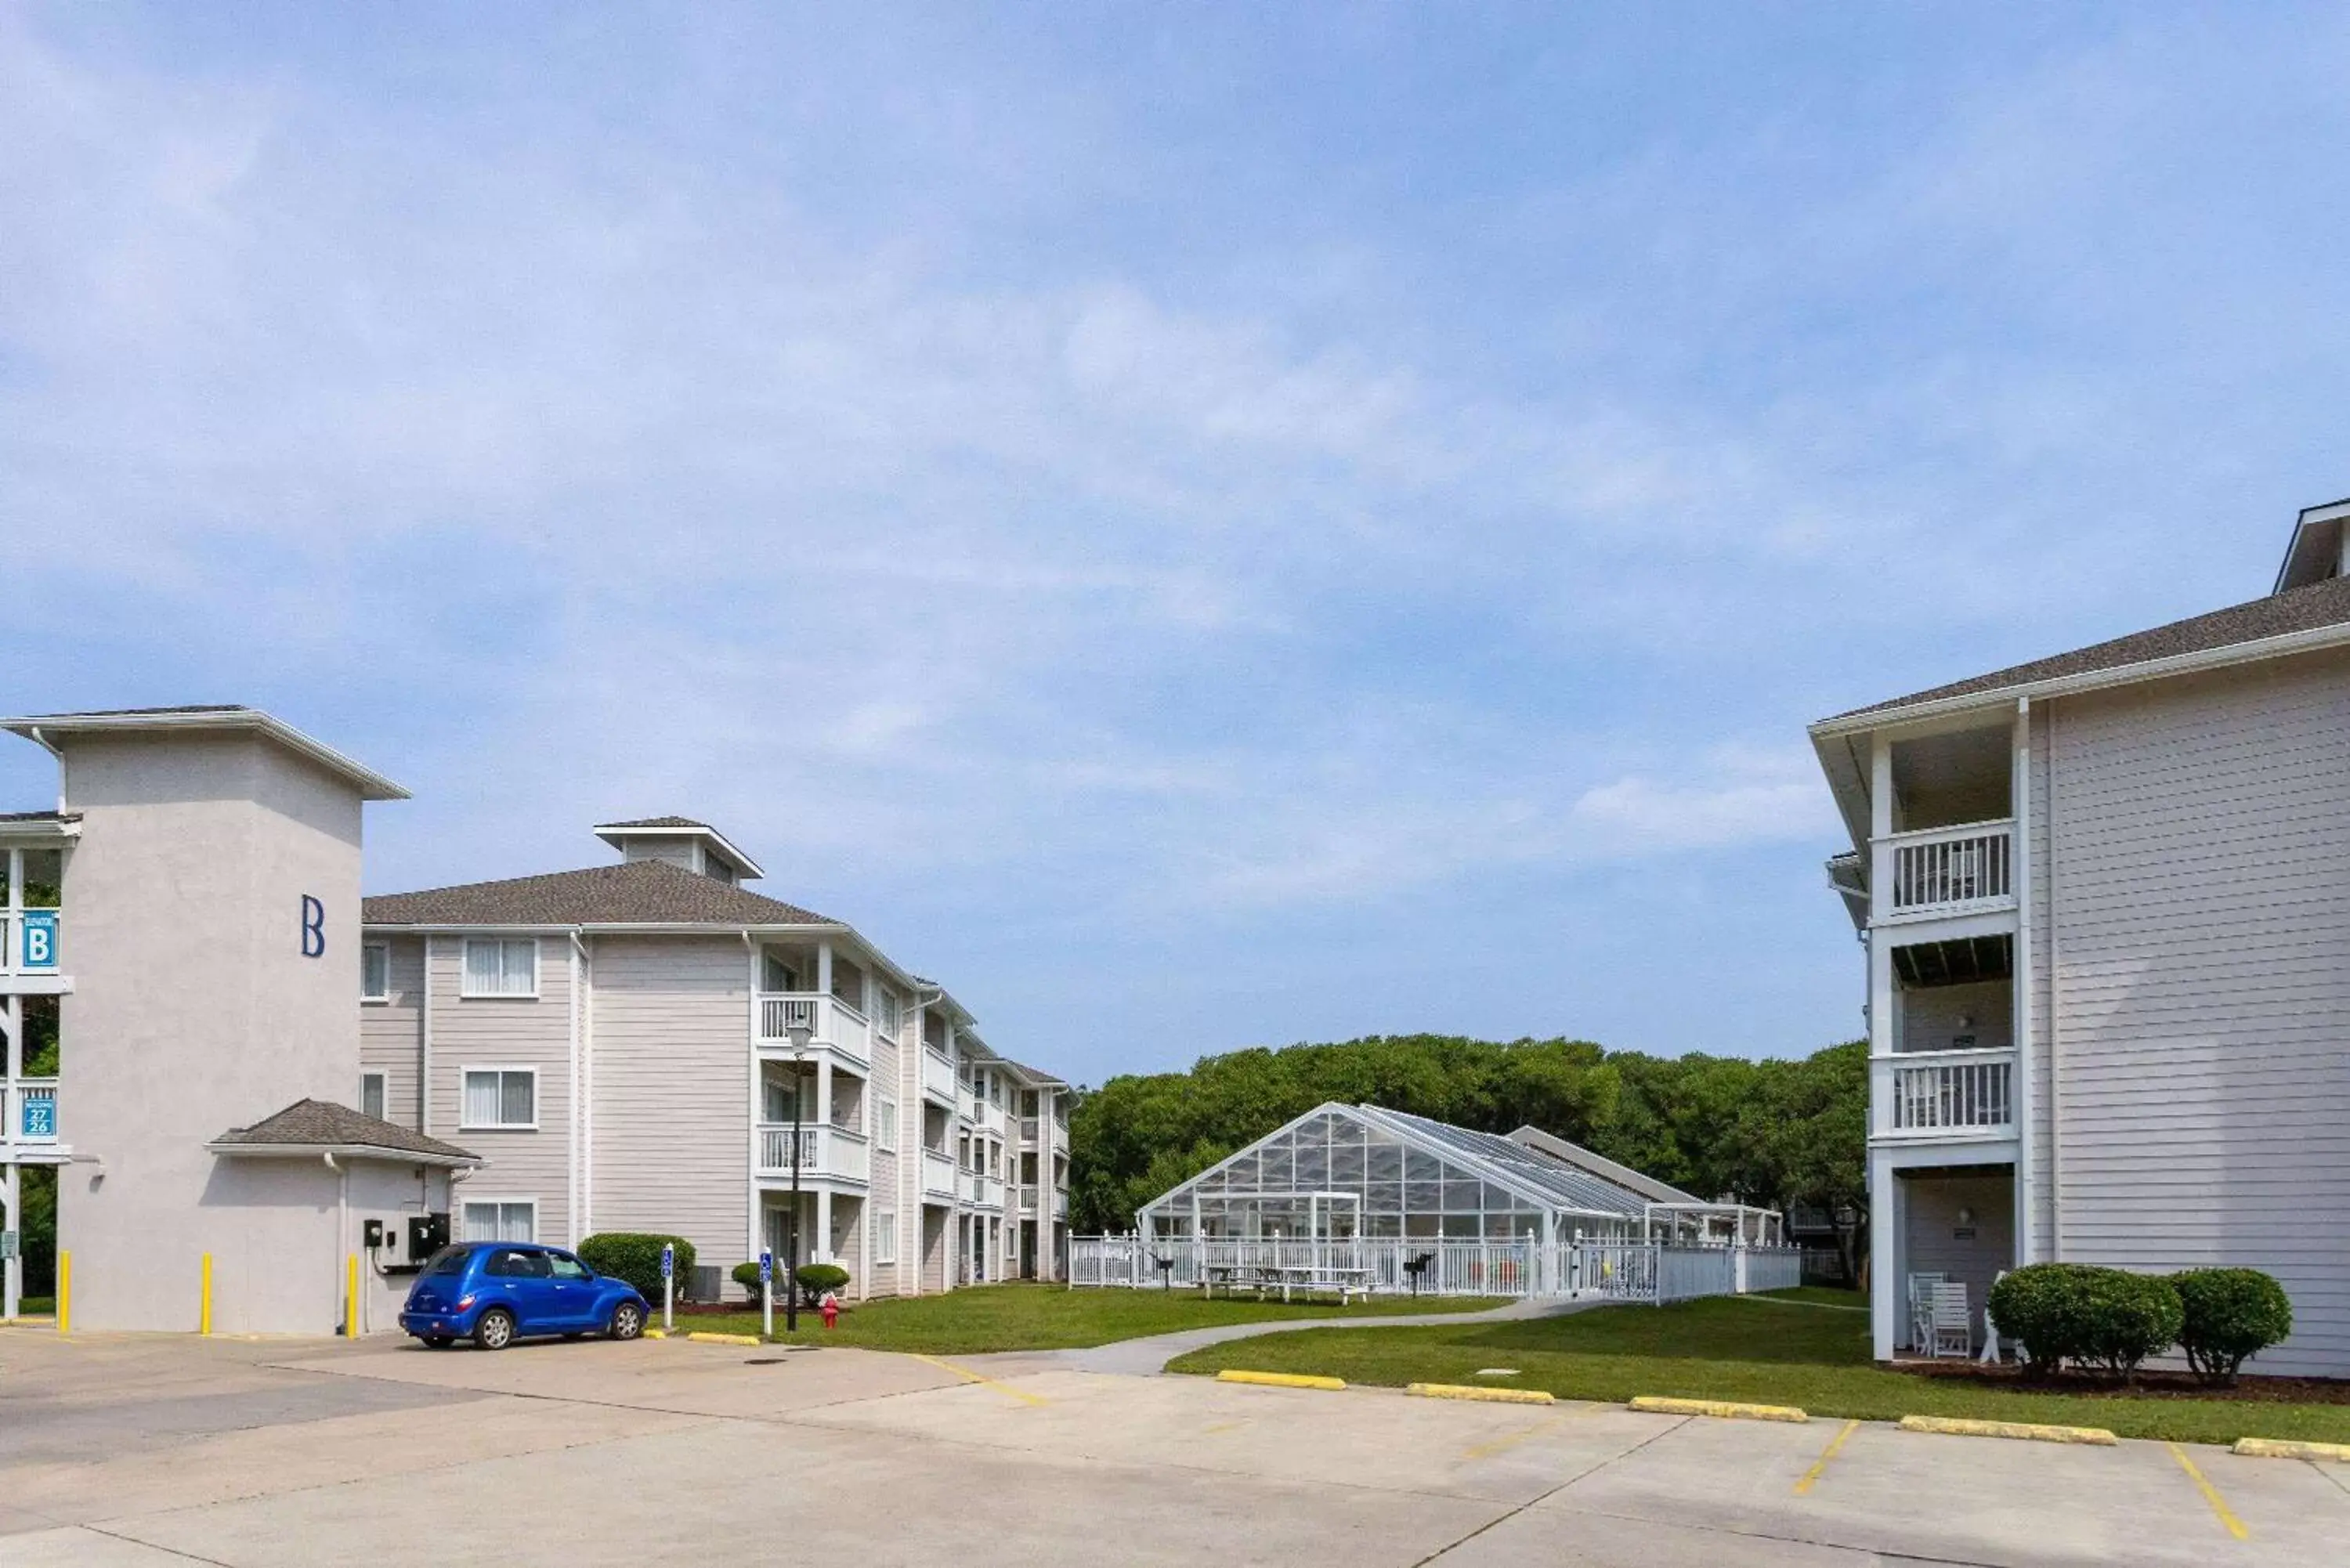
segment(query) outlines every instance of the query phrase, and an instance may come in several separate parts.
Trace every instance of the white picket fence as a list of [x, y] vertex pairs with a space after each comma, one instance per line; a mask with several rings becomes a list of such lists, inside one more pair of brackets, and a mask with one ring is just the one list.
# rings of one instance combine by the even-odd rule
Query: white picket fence
[[1311, 1291], [1353, 1290], [1389, 1295], [1413, 1290], [1438, 1295], [1573, 1298], [1586, 1296], [1655, 1303], [1792, 1287], [1801, 1280], [1801, 1250], [1616, 1241], [1555, 1243], [1403, 1238], [1370, 1238], [1334, 1241], [1145, 1238], [1130, 1235], [1070, 1238], [1068, 1282], [1071, 1287], [1196, 1289], [1201, 1284], [1263, 1278]]

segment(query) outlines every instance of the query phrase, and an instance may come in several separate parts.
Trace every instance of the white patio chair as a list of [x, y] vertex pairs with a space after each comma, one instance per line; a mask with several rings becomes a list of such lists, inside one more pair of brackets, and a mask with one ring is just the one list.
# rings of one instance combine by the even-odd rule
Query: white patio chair
[[1946, 1282], [1931, 1286], [1931, 1318], [1929, 1355], [1938, 1359], [1948, 1354], [1964, 1361], [1972, 1351], [1971, 1316], [1966, 1285], [1960, 1282]]
[[1907, 1278], [1909, 1339], [1913, 1350], [1930, 1352], [1932, 1338], [1932, 1322], [1930, 1293], [1934, 1286], [1945, 1282], [1948, 1275], [1938, 1272], [1911, 1272]]

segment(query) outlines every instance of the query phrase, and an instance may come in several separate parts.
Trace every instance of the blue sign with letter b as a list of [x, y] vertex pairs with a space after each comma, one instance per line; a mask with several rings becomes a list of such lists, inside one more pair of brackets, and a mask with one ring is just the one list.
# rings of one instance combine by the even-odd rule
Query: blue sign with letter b
[[57, 914], [53, 911], [27, 911], [21, 917], [18, 961], [20, 968], [27, 970], [54, 970], [56, 966]]

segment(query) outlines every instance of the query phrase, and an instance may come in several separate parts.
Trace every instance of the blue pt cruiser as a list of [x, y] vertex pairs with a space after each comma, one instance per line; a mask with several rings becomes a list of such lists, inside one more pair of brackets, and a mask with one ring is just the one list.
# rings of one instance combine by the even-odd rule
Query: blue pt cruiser
[[428, 1262], [411, 1291], [399, 1318], [401, 1328], [432, 1348], [444, 1348], [459, 1338], [469, 1338], [484, 1349], [500, 1350], [519, 1337], [558, 1334], [574, 1338], [598, 1331], [616, 1340], [636, 1339], [642, 1332], [650, 1311], [645, 1298], [624, 1280], [598, 1274], [570, 1252], [536, 1243], [473, 1241], [444, 1248]]

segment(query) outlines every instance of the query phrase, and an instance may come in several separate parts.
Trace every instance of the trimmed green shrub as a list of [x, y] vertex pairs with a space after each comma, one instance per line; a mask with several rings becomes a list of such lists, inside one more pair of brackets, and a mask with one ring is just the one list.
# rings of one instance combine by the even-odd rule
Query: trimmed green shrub
[[2169, 1277], [2183, 1307], [2183, 1324], [2177, 1337], [2198, 1379], [2207, 1384], [2234, 1385], [2243, 1361], [2290, 1335], [2293, 1319], [2290, 1299], [2274, 1277], [2252, 1268], [2213, 1268], [2186, 1271]]
[[2162, 1352], [2178, 1339], [2185, 1313], [2178, 1293], [2168, 1280], [2111, 1268], [2049, 1262], [2019, 1269], [1994, 1284], [1988, 1303], [2000, 1330], [2021, 1342], [2028, 1367], [2038, 1375], [2052, 1374], [2067, 1361], [2127, 1381], [2147, 1356]]
[[585, 1238], [577, 1250], [579, 1258], [598, 1273], [624, 1280], [657, 1305], [661, 1300], [660, 1254], [664, 1243], [675, 1247], [674, 1284], [681, 1299], [688, 1293], [695, 1253], [694, 1244], [681, 1237], [646, 1233], [610, 1232]]
[[754, 1302], [760, 1297], [762, 1288], [758, 1263], [754, 1260], [736, 1265], [731, 1272], [731, 1276], [735, 1282], [743, 1287]]
[[802, 1265], [796, 1272], [796, 1278], [802, 1290], [804, 1301], [818, 1301], [826, 1293], [839, 1291], [847, 1285], [851, 1277], [845, 1268], [831, 1263], [812, 1263]]

